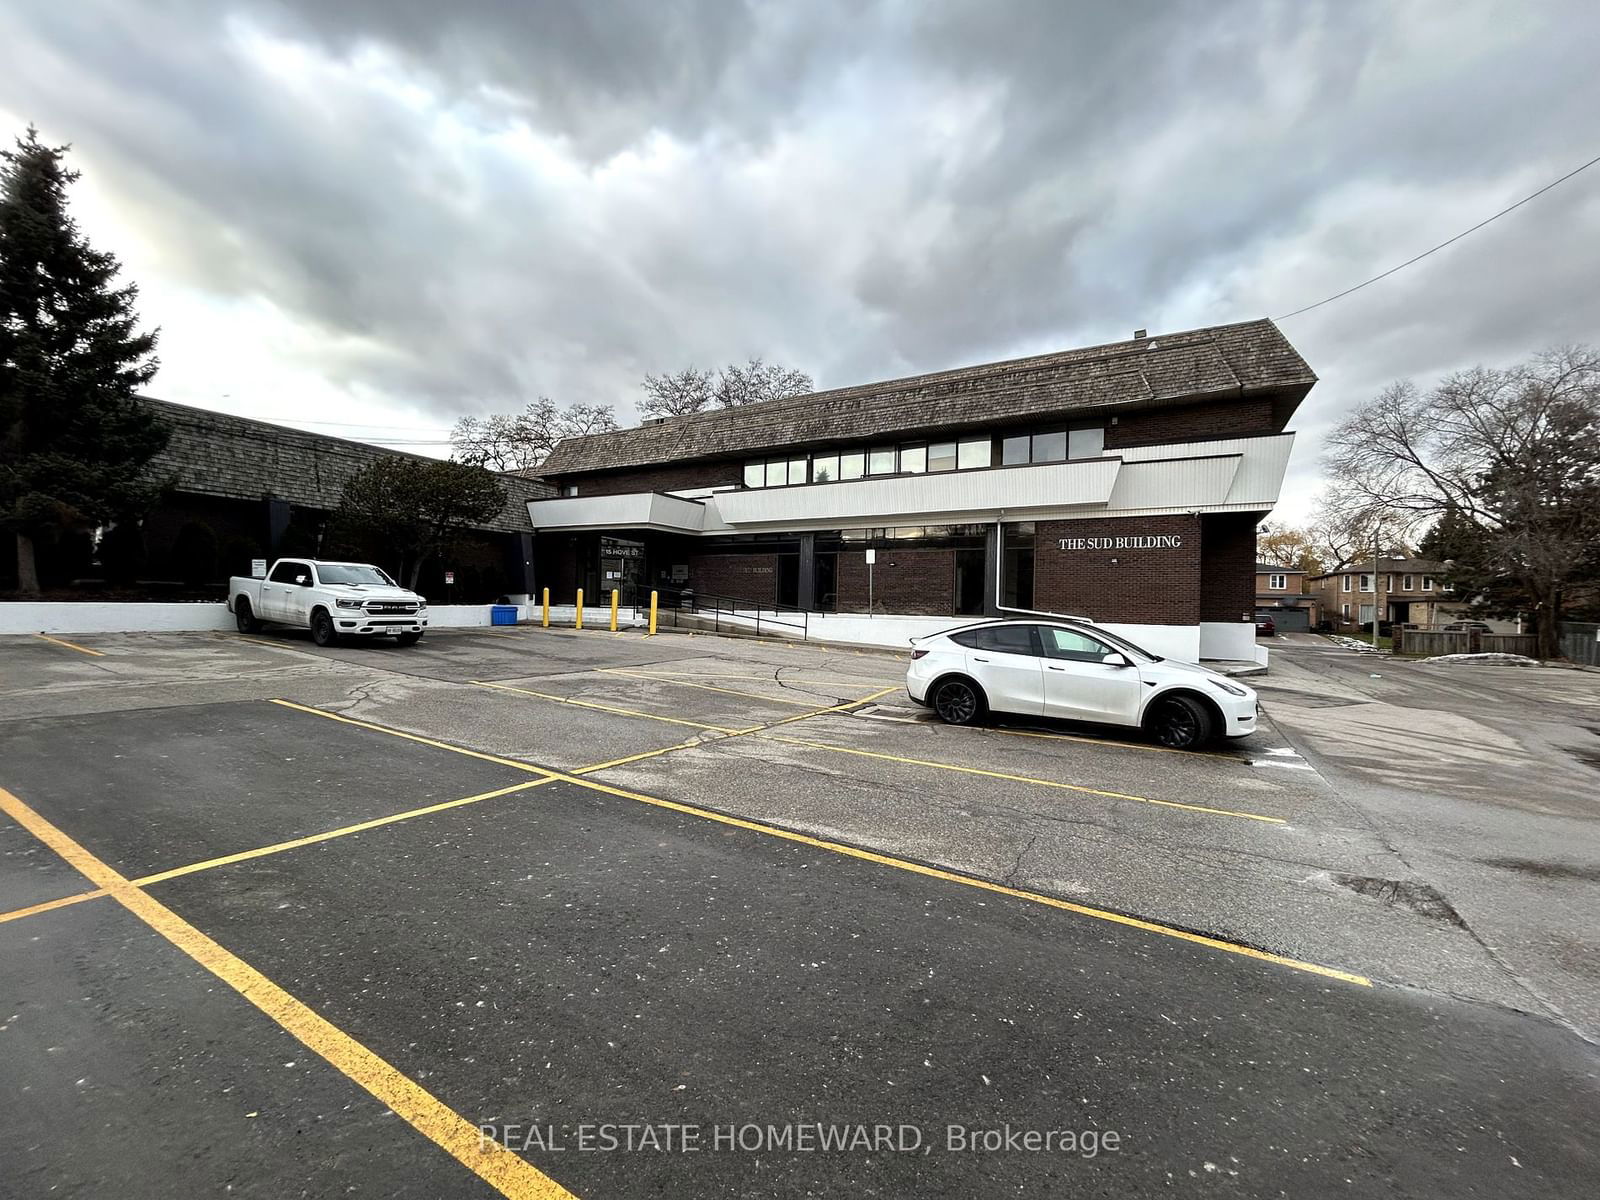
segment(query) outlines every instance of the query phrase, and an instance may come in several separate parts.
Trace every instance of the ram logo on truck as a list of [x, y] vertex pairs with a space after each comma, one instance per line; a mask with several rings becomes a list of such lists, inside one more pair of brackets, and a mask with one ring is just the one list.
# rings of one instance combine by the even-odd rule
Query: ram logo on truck
[[308, 628], [317, 646], [335, 645], [341, 637], [394, 636], [401, 645], [415, 645], [428, 627], [427, 605], [424, 597], [400, 587], [381, 568], [368, 564], [297, 559], [278, 559], [263, 579], [231, 577], [228, 602], [240, 633], [258, 632], [265, 623]]

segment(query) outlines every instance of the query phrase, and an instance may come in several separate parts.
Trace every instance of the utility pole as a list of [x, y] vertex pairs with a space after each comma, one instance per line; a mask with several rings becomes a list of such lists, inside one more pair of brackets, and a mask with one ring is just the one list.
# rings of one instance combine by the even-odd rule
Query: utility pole
[[1376, 650], [1378, 645], [1379, 633], [1380, 605], [1379, 562], [1381, 530], [1381, 523], [1375, 525], [1374, 532], [1373, 547], [1374, 551], [1372, 580], [1374, 600], [1372, 626], [1372, 646]]

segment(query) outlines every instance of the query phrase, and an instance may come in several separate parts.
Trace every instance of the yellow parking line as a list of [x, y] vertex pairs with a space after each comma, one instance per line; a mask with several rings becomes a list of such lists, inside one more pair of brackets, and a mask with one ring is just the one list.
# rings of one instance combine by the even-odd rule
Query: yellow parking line
[[[1088, 906], [815, 837], [774, 826], [624, 789], [566, 772], [549, 771], [554, 778], [592, 790], [908, 872], [966, 886], [1185, 941], [1223, 951], [1362, 986], [1372, 986], [1367, 977], [1233, 943], [1154, 922]], [[360, 724], [375, 731], [407, 737], [411, 735], [302, 706], [294, 706], [309, 714]], [[442, 748], [470, 753], [441, 743]]]
[[804, 707], [814, 707], [814, 701], [775, 697], [707, 684], [696, 683], [685, 680], [638, 674], [623, 669], [613, 668], [598, 668], [600, 672], [638, 679], [665, 683], [715, 692], [773, 703]]
[[573, 1195], [557, 1182], [496, 1141], [482, 1137], [477, 1127], [409, 1077], [104, 863], [5, 789], [0, 788], [0, 808], [116, 901], [235, 991], [300, 1041], [505, 1197], [560, 1198]]
[[1057, 781], [953, 764], [907, 757], [767, 733], [763, 731], [761, 735], [780, 742], [846, 754], [1003, 780], [1078, 792], [1102, 797], [1126, 800], [1214, 815], [1247, 819], [1265, 823], [1286, 824], [1284, 819], [1251, 812], [1224, 809], [1122, 793]]
[[558, 703], [578, 706], [616, 714], [636, 717], [728, 734], [749, 733], [754, 727], [736, 729], [634, 710], [545, 693], [494, 682], [471, 680], [472, 685], [530, 696]]
[[104, 652], [93, 649], [40, 632], [36, 636], [48, 642], [91, 656], [105, 656]]
[[[478, 794], [409, 810], [315, 834], [189, 864], [133, 879], [131, 885], [142, 888], [171, 879], [338, 838], [427, 815], [460, 807], [541, 786], [555, 781], [553, 775]], [[51, 910], [98, 898], [108, 894], [102, 889], [84, 892], [0, 914], [0, 924]]]
[[319, 709], [306, 706], [284, 699], [272, 699], [270, 703], [359, 727], [386, 733], [422, 744], [458, 753], [485, 761], [549, 777], [552, 773], [531, 764], [469, 749], [422, 736], [371, 724], [367, 722]]

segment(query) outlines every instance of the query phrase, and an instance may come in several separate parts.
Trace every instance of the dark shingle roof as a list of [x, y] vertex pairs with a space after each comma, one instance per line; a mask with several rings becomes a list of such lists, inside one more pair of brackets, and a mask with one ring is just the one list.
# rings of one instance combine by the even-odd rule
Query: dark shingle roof
[[1258, 561], [1255, 566], [1255, 573], [1296, 574], [1307, 574], [1304, 569], [1288, 566]]
[[546, 476], [656, 464], [837, 440], [852, 440], [1099, 409], [1155, 406], [1202, 398], [1272, 391], [1307, 391], [1317, 378], [1271, 320], [1256, 320], [988, 364], [669, 419], [665, 422], [562, 441], [540, 468]]
[[[423, 457], [254, 420], [144, 397], [140, 400], [172, 431], [168, 446], [151, 464], [150, 471], [158, 478], [173, 480], [177, 490], [197, 494], [251, 500], [273, 495], [298, 505], [326, 510], [337, 508], [344, 485], [352, 476], [375, 460], [386, 457]], [[537, 480], [502, 474], [498, 478], [507, 497], [506, 507], [485, 528], [496, 531], [523, 532], [531, 530], [525, 502], [554, 495], [554, 487]]]
[[[1394, 556], [1386, 556], [1379, 559], [1378, 573], [1421, 573], [1436, 574], [1445, 572], [1445, 564], [1435, 560]], [[1323, 579], [1345, 574], [1374, 574], [1373, 560], [1368, 560], [1363, 563], [1351, 563], [1334, 571], [1311, 576], [1311, 580]]]

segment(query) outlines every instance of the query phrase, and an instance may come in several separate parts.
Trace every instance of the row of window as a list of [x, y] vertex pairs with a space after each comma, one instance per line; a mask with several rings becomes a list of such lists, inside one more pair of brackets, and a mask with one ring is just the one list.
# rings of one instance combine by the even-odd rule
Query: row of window
[[1104, 450], [1104, 429], [1098, 426], [1005, 436], [998, 439], [989, 436], [894, 445], [767, 459], [745, 463], [742, 482], [747, 489], [863, 479], [869, 477], [931, 473], [985, 468], [996, 464], [997, 444], [999, 465], [1059, 462], [1070, 459], [1098, 457]]
[[[1341, 577], [1341, 590], [1348, 593], [1357, 590], [1364, 592], [1373, 592], [1374, 577], [1370, 574], [1351, 575], [1346, 574]], [[1401, 581], [1400, 590], [1404, 592], [1414, 591], [1415, 576], [1409, 574], [1400, 576]], [[1428, 592], [1434, 590], [1434, 576], [1424, 574], [1421, 578], [1421, 591]], [[1384, 577], [1384, 592], [1394, 591], [1394, 575], [1390, 574]], [[1353, 586], [1359, 578], [1359, 587]]]

